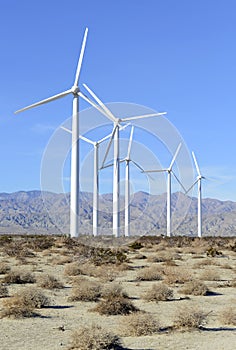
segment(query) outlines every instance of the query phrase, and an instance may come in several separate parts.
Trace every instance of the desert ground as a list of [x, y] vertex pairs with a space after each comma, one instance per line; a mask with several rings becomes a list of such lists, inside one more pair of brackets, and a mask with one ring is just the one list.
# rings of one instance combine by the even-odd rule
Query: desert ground
[[231, 350], [236, 348], [236, 238], [218, 237], [213, 238], [161, 237], [138, 237], [122, 238], [81, 236], [78, 240], [66, 237], [1, 235], [0, 240], [0, 348], [6, 350], [113, 349], [145, 350], [172, 349], [198, 349]]

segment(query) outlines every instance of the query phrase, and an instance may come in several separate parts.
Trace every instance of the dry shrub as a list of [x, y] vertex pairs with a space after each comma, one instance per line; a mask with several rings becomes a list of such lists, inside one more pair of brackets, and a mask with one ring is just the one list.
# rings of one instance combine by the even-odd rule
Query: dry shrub
[[184, 286], [179, 292], [184, 294], [187, 295], [203, 296], [207, 295], [207, 294], [209, 291], [208, 287], [202, 282], [197, 280], [195, 280], [187, 282]]
[[164, 272], [164, 279], [167, 284], [182, 284], [191, 280], [192, 278], [192, 276], [189, 270], [177, 267], [170, 266], [166, 266], [164, 269], [163, 274]]
[[202, 259], [202, 260], [194, 264], [194, 268], [200, 269], [198, 268], [204, 268], [206, 266], [215, 265], [213, 266], [217, 265], [217, 262], [213, 259]]
[[33, 317], [38, 315], [35, 312], [33, 307], [29, 305], [20, 304], [18, 298], [14, 297], [12, 297], [3, 301], [3, 308], [1, 312], [1, 318], [6, 317], [20, 318], [29, 317]]
[[73, 261], [72, 257], [68, 256], [57, 256], [52, 259], [52, 264], [57, 265], [63, 265], [71, 263]]
[[70, 302], [71, 301], [97, 301], [101, 295], [101, 285], [95, 282], [87, 280], [84, 280], [80, 285], [72, 288], [71, 296], [68, 298]]
[[111, 298], [119, 297], [128, 298], [128, 296], [126, 292], [125, 292], [120, 284], [116, 283], [113, 283], [111, 284], [107, 286], [107, 285], [103, 288], [102, 293], [102, 297], [105, 298]]
[[109, 297], [105, 298], [99, 302], [97, 306], [93, 309], [90, 311], [96, 311], [100, 313], [98, 314], [105, 315], [126, 315], [135, 312], [140, 311], [133, 304], [130, 300], [121, 296], [117, 296], [115, 297]]
[[103, 282], [111, 282], [115, 280], [119, 275], [120, 273], [119, 266], [109, 265], [107, 265], [104, 269], [104, 266], [96, 266], [89, 264], [85, 264], [83, 270], [84, 274], [97, 278], [98, 278]]
[[65, 266], [64, 273], [67, 276], [75, 276], [83, 274], [81, 268], [78, 263], [69, 263], [69, 264]]
[[5, 263], [1, 262], [3, 263], [0, 263], [0, 274], [8, 274], [6, 273], [10, 272], [11, 269], [10, 266]]
[[228, 307], [224, 309], [219, 317], [219, 321], [225, 325], [231, 325], [236, 326], [236, 309], [232, 307]]
[[34, 308], [41, 308], [49, 306], [51, 302], [49, 298], [39, 289], [34, 287], [30, 287], [32, 288], [25, 289], [20, 291], [14, 296], [18, 301], [20, 305], [23, 305], [28, 306]]
[[150, 314], [147, 314], [139, 312], [138, 313], [129, 315], [123, 317], [121, 321], [121, 328], [125, 336], [144, 336], [151, 335], [160, 331], [160, 325], [158, 321]]
[[174, 328], [179, 329], [187, 329], [185, 330], [194, 329], [198, 329], [202, 327], [206, 322], [206, 316], [207, 316], [203, 311], [196, 308], [190, 307], [186, 307], [177, 311], [175, 317], [174, 324]]
[[9, 294], [8, 291], [7, 287], [3, 284], [0, 284], [0, 298], [3, 298], [8, 297]]
[[35, 255], [29, 248], [25, 246], [23, 241], [12, 241], [10, 242], [4, 246], [3, 251], [3, 253], [11, 257], [20, 258], [30, 257], [34, 257]]
[[151, 288], [147, 290], [143, 297], [146, 301], [156, 301], [154, 302], [162, 301], [166, 301], [173, 300], [173, 296], [174, 294], [172, 289], [170, 289], [167, 285], [160, 283], [162, 284], [153, 284]]
[[59, 289], [64, 287], [62, 283], [57, 278], [52, 275], [48, 274], [44, 274], [46, 275], [42, 275], [39, 279], [38, 284], [41, 288], [52, 289]]
[[92, 350], [107, 350], [105, 349], [122, 350], [121, 342], [120, 338], [116, 335], [106, 330], [98, 325], [93, 325], [91, 326], [87, 326], [81, 327], [77, 330], [73, 332], [71, 344], [68, 349], [85, 350], [91, 349]]
[[144, 268], [138, 272], [136, 279], [136, 280], [141, 281], [148, 281], [161, 280], [163, 279], [162, 270], [158, 269], [156, 265], [155, 265], [148, 267]]
[[3, 280], [5, 283], [12, 284], [18, 284], [35, 283], [36, 281], [35, 277], [32, 273], [22, 270], [13, 270], [11, 271], [5, 275]]
[[205, 269], [207, 270], [203, 271], [200, 277], [202, 280], [209, 281], [219, 281], [221, 279], [219, 274], [216, 270], [210, 269]]

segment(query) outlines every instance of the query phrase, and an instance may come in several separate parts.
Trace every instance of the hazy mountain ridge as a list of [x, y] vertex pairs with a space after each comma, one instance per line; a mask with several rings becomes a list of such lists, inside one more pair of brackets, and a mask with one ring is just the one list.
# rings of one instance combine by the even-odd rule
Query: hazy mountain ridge
[[[66, 234], [69, 232], [69, 194], [57, 194], [49, 192], [33, 191], [21, 191], [13, 193], [0, 193], [0, 233], [29, 234], [37, 233], [48, 234], [57, 234], [61, 233]], [[156, 195], [150, 195], [144, 192], [137, 192], [131, 198], [131, 234], [166, 234], [166, 194]], [[203, 226], [203, 234], [208, 235], [219, 235], [232, 236], [236, 234], [236, 203], [232, 201], [222, 201], [215, 199], [207, 198], [202, 200]], [[192, 198], [187, 196], [180, 192], [172, 194], [172, 221], [174, 234], [196, 235], [197, 229], [197, 198]], [[99, 227], [102, 234], [112, 234], [112, 194], [101, 195], [100, 202]], [[81, 227], [80, 232], [84, 234], [92, 234], [92, 193], [81, 193], [80, 204], [81, 211], [80, 220]], [[121, 196], [121, 222], [123, 225], [124, 219], [124, 198]], [[120, 232], [123, 233], [123, 227]]]

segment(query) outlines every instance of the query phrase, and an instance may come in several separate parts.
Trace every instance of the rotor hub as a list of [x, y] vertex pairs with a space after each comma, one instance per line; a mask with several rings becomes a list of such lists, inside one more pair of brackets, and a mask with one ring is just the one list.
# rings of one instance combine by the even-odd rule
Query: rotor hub
[[71, 90], [74, 95], [77, 95], [79, 91], [80, 91], [78, 86], [72, 86]]

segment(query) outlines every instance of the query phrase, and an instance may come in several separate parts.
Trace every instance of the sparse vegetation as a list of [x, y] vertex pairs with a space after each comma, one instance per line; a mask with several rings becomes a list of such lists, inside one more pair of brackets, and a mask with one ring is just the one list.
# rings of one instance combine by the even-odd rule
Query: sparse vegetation
[[[199, 335], [199, 343], [203, 334], [209, 336], [209, 342], [215, 331], [220, 330], [223, 338], [230, 337], [232, 343], [232, 332], [236, 325], [234, 301], [234, 295], [236, 264], [236, 254], [232, 248], [236, 243], [236, 239], [208, 238], [171, 237], [170, 239], [153, 236], [138, 239], [140, 249], [131, 249], [128, 244], [135, 242], [133, 238], [94, 237], [88, 236], [75, 239], [64, 237], [39, 237], [28, 236], [6, 237], [2, 240], [0, 235], [0, 317], [25, 318], [39, 316], [45, 319], [32, 321], [32, 319], [21, 321], [2, 320], [2, 332], [10, 338], [3, 337], [1, 345], [4, 349], [11, 348], [10, 337], [16, 342], [19, 336], [22, 343], [24, 335], [22, 331], [30, 323], [43, 323], [55, 332], [55, 338], [51, 333], [39, 328], [40, 335], [46, 344], [41, 344], [44, 349], [58, 347], [61, 343], [65, 348], [71, 331], [71, 316], [82, 327], [74, 331], [79, 336], [72, 338], [70, 349], [123, 349], [121, 345], [114, 345], [118, 336], [109, 332], [118, 328], [117, 335], [132, 338], [123, 338], [128, 348], [145, 349], [149, 347], [161, 349], [166, 346], [167, 333], [171, 344], [175, 338], [177, 345], [186, 348], [185, 339], [181, 340], [181, 333], [173, 330], [192, 331], [197, 329], [210, 330], [210, 332], [193, 332], [193, 338]], [[222, 253], [207, 257], [206, 251], [211, 247]], [[97, 319], [106, 329], [94, 325], [90, 326], [91, 319]], [[6, 327], [15, 323], [16, 334], [9, 328], [9, 333]], [[26, 346], [30, 349], [30, 339], [24, 339]], [[55, 327], [50, 327], [49, 321], [55, 319]], [[12, 255], [6, 255], [6, 249], [11, 249]], [[21, 257], [19, 247], [25, 250]], [[210, 327], [204, 328], [207, 319]], [[35, 336], [35, 342], [39, 348], [38, 340]], [[117, 256], [125, 256], [124, 261]], [[192, 335], [186, 335], [189, 340]], [[149, 342], [148, 335], [152, 335]], [[91, 314], [92, 311], [100, 314]], [[193, 346], [190, 341], [189, 346]]]
[[171, 266], [166, 266], [164, 269], [163, 274], [164, 272], [164, 280], [166, 284], [184, 284], [184, 283], [189, 281], [192, 280], [192, 276], [189, 270], [177, 267]]
[[87, 280], [83, 280], [79, 285], [72, 288], [71, 296], [69, 298], [70, 301], [97, 301], [101, 295], [101, 286], [99, 283]]
[[8, 284], [18, 284], [35, 283], [36, 281], [35, 277], [32, 273], [22, 270], [12, 270], [4, 276], [3, 281]]
[[154, 302], [163, 301], [169, 301], [173, 299], [173, 294], [174, 296], [173, 290], [171, 289], [166, 285], [162, 283], [158, 284], [153, 284], [151, 288], [147, 290], [143, 297], [146, 301], [156, 301]]
[[73, 332], [71, 344], [68, 349], [85, 350], [91, 349], [92, 350], [105, 350], [109, 349], [118, 350], [122, 350], [121, 341], [119, 337], [111, 332], [106, 330], [100, 326], [96, 325], [81, 327]]
[[198, 329], [204, 325], [206, 321], [206, 317], [207, 315], [203, 311], [193, 307], [189, 308], [190, 307], [186, 308], [186, 307], [177, 311], [174, 322], [174, 328], [179, 329], [189, 330], [194, 329]]
[[0, 298], [3, 298], [8, 297], [9, 294], [7, 286], [3, 285], [5, 284], [0, 283]]
[[207, 294], [209, 291], [208, 287], [202, 282], [197, 280], [187, 282], [180, 290], [180, 293], [182, 293], [186, 295], [190, 295], [201, 296], [207, 295]]
[[52, 289], [58, 289], [63, 288], [63, 284], [57, 278], [52, 275], [48, 274], [43, 274], [39, 279], [38, 284], [41, 288]]
[[219, 321], [224, 325], [231, 325], [236, 326], [236, 308], [229, 306], [231, 307], [226, 307], [221, 313], [219, 317]]
[[147, 314], [139, 312], [136, 312], [138, 313], [128, 315], [123, 317], [121, 321], [121, 328], [126, 336], [142, 336], [151, 335], [160, 331], [160, 326], [159, 321], [156, 320], [151, 314]]
[[110, 297], [108, 296], [99, 302], [98, 305], [91, 311], [96, 311], [100, 313], [98, 314], [105, 315], [126, 315], [138, 311], [138, 308], [134, 306], [134, 305], [129, 299], [125, 298], [122, 296]]
[[136, 280], [141, 281], [153, 281], [162, 280], [163, 278], [162, 271], [159, 269], [158, 269], [156, 265], [155, 265], [148, 267], [144, 268], [138, 272], [136, 279]]

